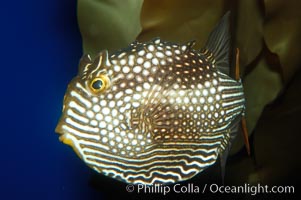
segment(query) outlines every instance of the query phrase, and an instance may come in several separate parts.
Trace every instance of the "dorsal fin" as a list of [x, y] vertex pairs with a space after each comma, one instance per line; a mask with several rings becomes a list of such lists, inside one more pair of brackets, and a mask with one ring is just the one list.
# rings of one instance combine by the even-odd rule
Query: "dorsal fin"
[[219, 71], [228, 75], [229, 75], [229, 62], [230, 40], [230, 27], [229, 29], [230, 21], [230, 11], [228, 11], [223, 17], [219, 23], [210, 34], [205, 46], [202, 50], [201, 52], [206, 56], [209, 61], [215, 62], [215, 64]]

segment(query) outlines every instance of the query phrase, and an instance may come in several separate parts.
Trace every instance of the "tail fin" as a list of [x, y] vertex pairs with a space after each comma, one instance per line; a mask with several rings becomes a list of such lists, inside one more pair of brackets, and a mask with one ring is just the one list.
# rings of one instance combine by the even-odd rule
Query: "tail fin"
[[219, 23], [210, 34], [205, 46], [201, 51], [210, 61], [215, 62], [216, 67], [223, 73], [229, 75], [229, 58], [230, 36], [230, 27], [229, 29], [230, 21], [230, 11], [228, 11], [223, 17]]

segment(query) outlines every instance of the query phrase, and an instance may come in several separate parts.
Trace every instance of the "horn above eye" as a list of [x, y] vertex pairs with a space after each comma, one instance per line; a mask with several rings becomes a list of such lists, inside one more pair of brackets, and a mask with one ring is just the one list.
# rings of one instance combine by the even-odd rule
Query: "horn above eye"
[[92, 63], [91, 58], [89, 54], [84, 54], [86, 55], [83, 55], [79, 62], [79, 69], [78, 67], [79, 72], [83, 72], [85, 68], [87, 65]]

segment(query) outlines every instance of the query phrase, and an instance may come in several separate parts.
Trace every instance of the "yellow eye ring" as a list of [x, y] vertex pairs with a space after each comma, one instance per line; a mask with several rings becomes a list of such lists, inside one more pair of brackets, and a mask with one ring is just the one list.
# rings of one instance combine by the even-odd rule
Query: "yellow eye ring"
[[106, 90], [109, 86], [109, 84], [110, 82], [108, 77], [104, 75], [101, 75], [95, 78], [90, 82], [89, 87], [92, 92], [96, 94], [98, 94]]

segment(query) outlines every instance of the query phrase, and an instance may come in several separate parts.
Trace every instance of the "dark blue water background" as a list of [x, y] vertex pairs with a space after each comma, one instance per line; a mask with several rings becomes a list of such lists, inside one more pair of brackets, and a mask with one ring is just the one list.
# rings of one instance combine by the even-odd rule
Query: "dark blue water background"
[[1, 1], [1, 72], [1, 143], [0, 199], [57, 199], [91, 199], [96, 197], [101, 198], [87, 183], [92, 170], [85, 166], [69, 147], [60, 143], [54, 129], [61, 113], [62, 101], [67, 84], [77, 72], [77, 64], [82, 54], [81, 43], [81, 37], [78, 29], [76, 15], [76, 1], [58, 0], [37, 1], [31, 0], [23, 1]]

